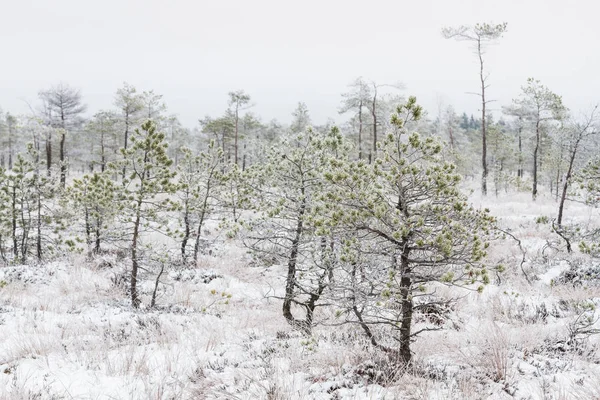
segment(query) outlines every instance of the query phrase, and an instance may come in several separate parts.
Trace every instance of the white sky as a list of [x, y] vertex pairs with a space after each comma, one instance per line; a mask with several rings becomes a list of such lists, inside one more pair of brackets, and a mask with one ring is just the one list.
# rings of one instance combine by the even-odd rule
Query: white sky
[[572, 110], [586, 109], [600, 100], [600, 45], [599, 2], [591, 0], [454, 0], [363, 0], [307, 0], [301, 1], [266, 0], [0, 0], [0, 108], [19, 114], [28, 110], [24, 100], [35, 103], [38, 91], [62, 81], [80, 88], [91, 113], [111, 107], [115, 91], [125, 80], [141, 90], [152, 89], [163, 95], [170, 111], [178, 114], [185, 125], [191, 127], [204, 115], [219, 116], [227, 107], [227, 92], [243, 88], [257, 105], [254, 109], [265, 121], [275, 118], [288, 123], [299, 100], [306, 102], [315, 123], [324, 123], [329, 116], [342, 121], [336, 111], [348, 83], [361, 76], [383, 83], [402, 81], [406, 86], [405, 95], [414, 94], [431, 114], [436, 115], [438, 100], [453, 104], [457, 111], [478, 112], [477, 97], [465, 93], [478, 90], [477, 63], [467, 44], [443, 39], [440, 32], [441, 27], [480, 22], [508, 22], [509, 33], [488, 51], [487, 64], [491, 73], [489, 96], [499, 101], [492, 106], [498, 108], [517, 96], [527, 77], [534, 76], [562, 96]]

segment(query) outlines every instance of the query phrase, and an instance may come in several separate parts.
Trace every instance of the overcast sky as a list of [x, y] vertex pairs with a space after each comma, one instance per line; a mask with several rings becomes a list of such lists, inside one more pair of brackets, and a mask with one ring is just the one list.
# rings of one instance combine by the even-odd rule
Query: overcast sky
[[480, 22], [508, 22], [508, 33], [486, 55], [490, 79], [489, 97], [498, 100], [494, 107], [509, 103], [529, 76], [533, 76], [562, 96], [567, 106], [573, 110], [585, 109], [600, 100], [600, 5], [594, 0], [454, 0], [426, 0], [412, 1], [390, 0], [307, 0], [301, 1], [267, 0], [0, 0], [0, 109], [22, 114], [28, 110], [25, 101], [36, 103], [38, 91], [62, 81], [80, 89], [91, 112], [111, 108], [115, 91], [126, 81], [141, 90], [152, 89], [163, 95], [170, 112], [178, 114], [185, 125], [192, 128], [203, 115], [218, 116], [226, 109], [228, 91], [244, 89], [257, 105], [254, 109], [265, 121], [275, 118], [288, 123], [299, 100], [306, 102], [315, 123], [324, 123], [328, 117], [341, 120], [337, 113], [341, 94], [349, 83], [360, 76], [382, 83], [402, 81], [406, 87], [404, 94], [414, 94], [431, 114], [436, 115], [439, 102], [452, 103], [458, 111], [478, 112], [477, 97], [465, 93], [478, 90], [478, 65], [468, 44], [442, 39], [441, 27]]

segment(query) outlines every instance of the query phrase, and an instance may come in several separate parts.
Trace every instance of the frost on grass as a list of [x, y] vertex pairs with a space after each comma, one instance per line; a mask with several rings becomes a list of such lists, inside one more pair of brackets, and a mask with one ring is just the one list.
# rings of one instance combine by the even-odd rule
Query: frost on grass
[[[521, 270], [522, 253], [511, 239], [492, 244], [489, 255], [506, 267], [505, 273], [491, 277], [491, 282], [482, 293], [440, 285], [427, 303], [436, 305], [421, 309], [415, 316], [415, 329], [431, 327], [413, 343], [414, 359], [410, 367], [399, 369], [394, 359], [374, 351], [359, 329], [352, 325], [330, 326], [322, 320], [309, 337], [291, 329], [280, 315], [285, 266], [251, 259], [236, 239], [219, 243], [216, 252], [201, 255], [197, 266], [172, 266], [159, 286], [156, 309], [133, 310], [127, 296], [126, 260], [114, 254], [104, 254], [91, 261], [79, 256], [46, 265], [0, 267], [0, 399], [442, 399], [595, 399], [600, 393], [598, 262], [582, 254], [569, 257], [546, 246], [556, 239], [548, 225], [536, 223], [535, 212], [513, 197], [483, 205], [498, 211], [499, 223], [522, 241], [527, 257]], [[145, 304], [152, 293], [154, 274], [142, 274], [139, 289]], [[550, 200], [537, 204], [542, 208], [553, 205]], [[528, 272], [531, 284], [522, 275]]]

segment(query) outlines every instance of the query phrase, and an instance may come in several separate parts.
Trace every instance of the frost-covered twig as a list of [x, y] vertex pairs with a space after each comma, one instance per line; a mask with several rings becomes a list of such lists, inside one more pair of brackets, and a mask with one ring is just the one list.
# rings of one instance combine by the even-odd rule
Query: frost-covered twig
[[521, 240], [506, 230], [504, 230], [498, 227], [496, 227], [496, 229], [515, 240], [517, 243], [522, 254], [522, 258], [520, 264], [520, 268], [524, 276], [529, 284], [531, 285], [532, 283], [530, 279], [525, 271], [523, 266], [526, 260], [526, 257], [527, 251], [523, 248]]

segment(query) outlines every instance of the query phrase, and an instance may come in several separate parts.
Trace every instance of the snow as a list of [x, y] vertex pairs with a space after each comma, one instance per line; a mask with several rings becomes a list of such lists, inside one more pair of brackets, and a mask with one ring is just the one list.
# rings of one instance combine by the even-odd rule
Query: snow
[[[415, 366], [400, 372], [373, 349], [354, 326], [318, 326], [310, 339], [291, 329], [281, 315], [281, 299], [285, 270], [281, 265], [266, 267], [252, 263], [249, 255], [237, 240], [211, 241], [212, 250], [193, 268], [168, 270], [160, 287], [156, 309], [132, 310], [123, 287], [114, 279], [128, 270], [126, 262], [110, 256], [92, 262], [80, 256], [40, 265], [0, 267], [0, 399], [407, 399], [600, 399], [600, 372], [599, 335], [582, 336], [577, 342], [567, 343], [570, 328], [582, 311], [594, 319], [600, 317], [600, 286], [585, 274], [576, 285], [562, 279], [568, 271], [597, 267], [599, 262], [581, 254], [569, 255], [546, 246], [558, 240], [548, 225], [535, 222], [539, 215], [553, 216], [557, 205], [552, 198], [542, 196], [534, 205], [526, 194], [471, 199], [475, 205], [490, 208], [503, 227], [520, 239], [527, 252], [523, 268], [533, 282], [529, 285], [520, 268], [521, 252], [510, 238], [492, 245], [489, 257], [505, 264], [508, 270], [481, 293], [442, 286], [437, 294], [445, 298], [457, 298], [441, 331], [425, 332], [414, 342]], [[597, 219], [586, 206], [577, 204], [568, 206], [566, 214], [570, 221], [588, 223]], [[153, 276], [142, 276], [141, 288], [143, 301], [147, 305], [154, 286]], [[600, 329], [598, 321], [591, 328]]]

